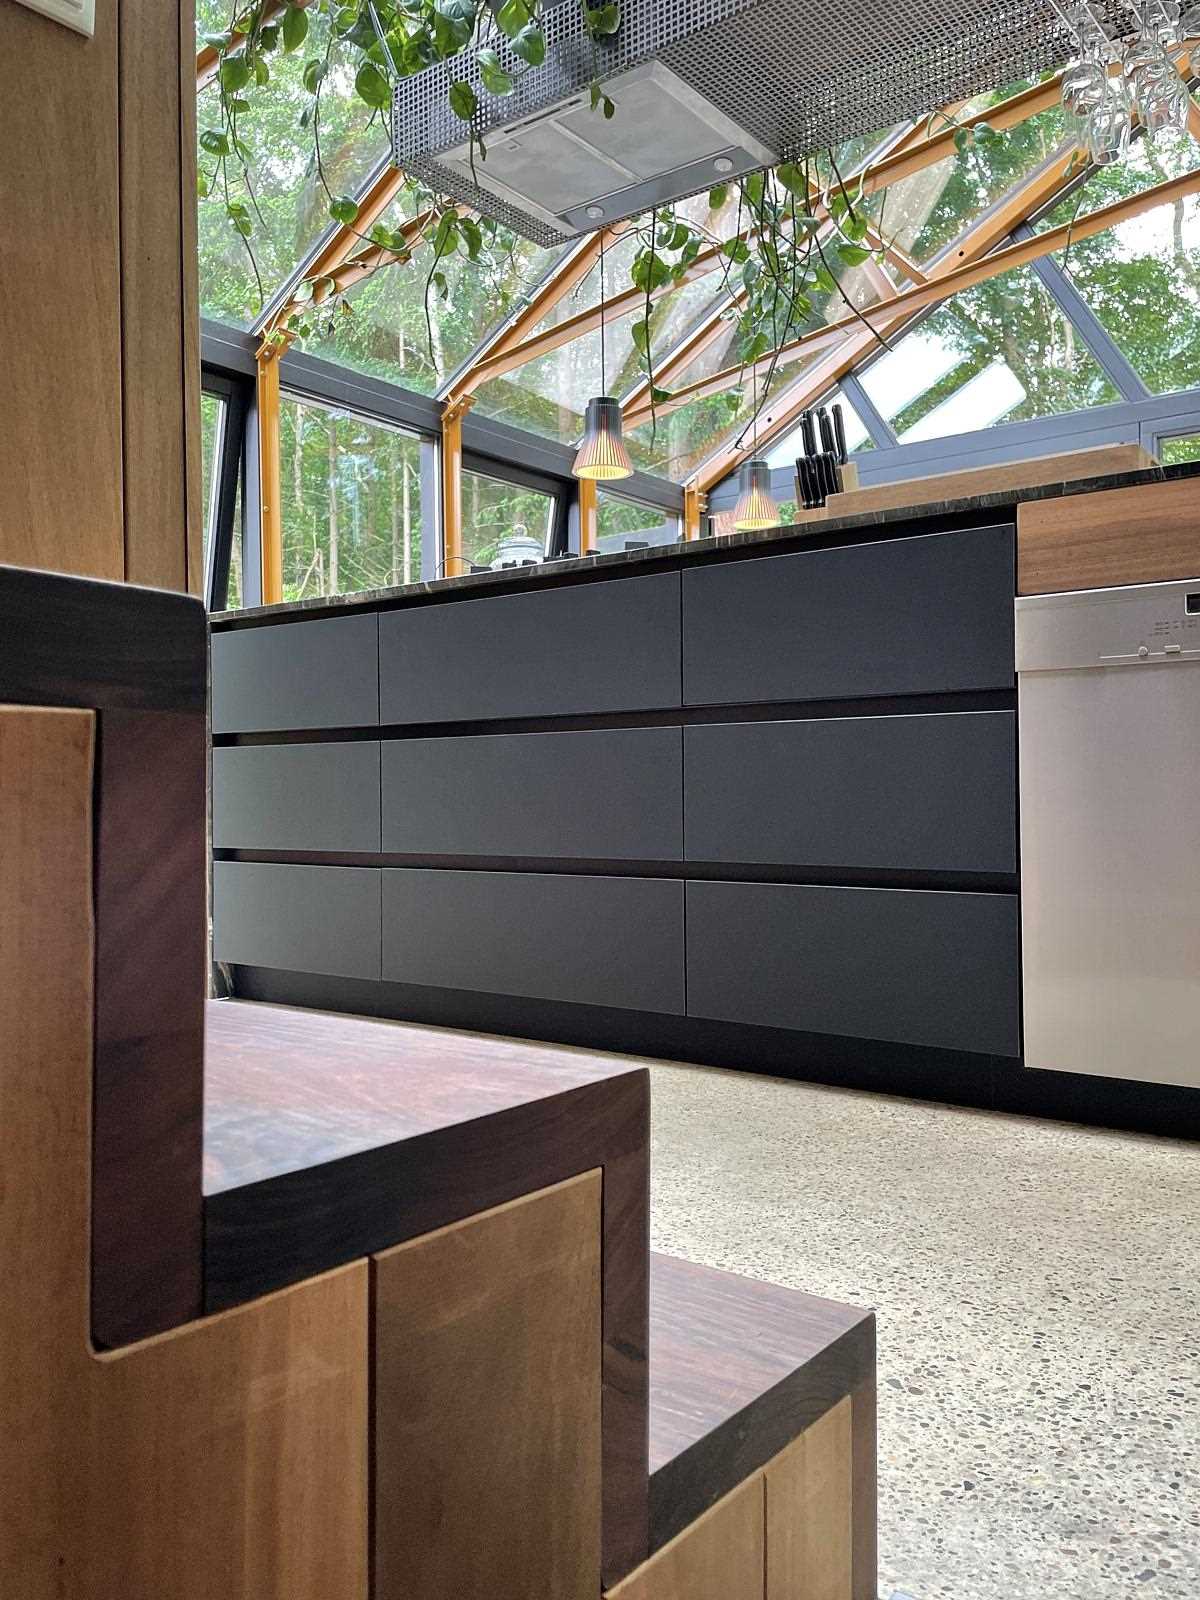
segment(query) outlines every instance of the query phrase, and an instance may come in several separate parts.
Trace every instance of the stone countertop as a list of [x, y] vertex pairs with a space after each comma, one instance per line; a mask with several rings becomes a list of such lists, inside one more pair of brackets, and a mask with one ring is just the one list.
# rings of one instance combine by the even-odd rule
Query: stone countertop
[[1127, 488], [1200, 476], [1200, 461], [1028, 487], [845, 515], [812, 523], [789, 525], [585, 557], [572, 556], [543, 563], [447, 577], [397, 586], [215, 614], [211, 622], [216, 629], [307, 614], [326, 615], [346, 609], [391, 605], [428, 596], [486, 594], [517, 584], [524, 588], [569, 577], [600, 572], [622, 573], [635, 565], [657, 570], [680, 559], [692, 560], [747, 547], [778, 545], [791, 548], [845, 533], [913, 524], [914, 528], [951, 517], [978, 519], [989, 512], [1012, 512], [1018, 504], [1104, 490]]

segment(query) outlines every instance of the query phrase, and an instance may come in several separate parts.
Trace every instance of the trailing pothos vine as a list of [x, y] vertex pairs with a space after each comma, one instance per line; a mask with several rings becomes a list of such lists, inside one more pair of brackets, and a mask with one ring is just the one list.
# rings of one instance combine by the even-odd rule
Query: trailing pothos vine
[[[311, 137], [315, 170], [325, 194], [329, 218], [377, 252], [372, 270], [411, 268], [422, 245], [426, 319], [434, 297], [450, 292], [444, 266], [458, 255], [482, 272], [495, 272], [508, 258], [513, 236], [497, 222], [468, 214], [458, 202], [407, 180], [416, 222], [397, 228], [380, 219], [360, 233], [357, 198], [333, 190], [327, 179], [321, 144], [323, 92], [335, 73], [378, 118], [390, 110], [394, 80], [472, 54], [485, 95], [501, 101], [513, 93], [521, 76], [539, 69], [547, 56], [542, 0], [251, 0], [233, 0], [227, 28], [202, 40], [215, 56], [215, 94], [202, 102], [200, 195], [223, 210], [251, 260], [261, 303], [265, 298], [253, 246], [259, 219], [251, 163], [255, 97], [267, 88], [279, 56], [303, 54], [302, 81], [307, 97], [299, 122]], [[655, 303], [670, 287], [684, 283], [705, 251], [730, 296], [730, 319], [736, 322], [736, 358], [756, 373], [769, 357], [761, 393], [765, 401], [780, 348], [813, 324], [818, 297], [839, 296], [853, 314], [861, 314], [841, 284], [845, 270], [887, 254], [864, 205], [863, 174], [844, 180], [831, 154], [788, 163], [712, 188], [704, 206], [661, 207], [635, 223], [629, 283], [645, 298], [630, 334], [646, 378], [651, 413], [673, 397], [656, 379], [654, 349]], [[267, 336], [284, 344], [353, 309], [334, 278], [307, 282], [308, 301], [291, 304]], [[603, 47], [621, 28], [621, 6], [578, 0], [592, 53], [591, 106], [598, 117], [620, 116], [620, 107], [603, 88]], [[450, 108], [471, 130], [473, 159], [487, 160], [486, 142], [477, 131], [478, 96], [469, 81], [451, 70], [448, 94]]]

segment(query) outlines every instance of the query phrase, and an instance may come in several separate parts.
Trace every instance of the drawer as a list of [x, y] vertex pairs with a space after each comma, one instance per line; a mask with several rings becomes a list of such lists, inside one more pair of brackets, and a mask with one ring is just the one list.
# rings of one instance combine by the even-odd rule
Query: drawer
[[680, 705], [680, 575], [669, 573], [463, 601], [449, 601], [385, 613], [380, 617], [381, 720], [394, 724], [573, 714], [669, 707]]
[[685, 730], [686, 849], [689, 860], [838, 868], [990, 873], [1017, 872], [1015, 715], [1009, 711], [691, 726]]
[[1013, 632], [1014, 538], [1012, 527], [988, 528], [738, 561], [692, 569], [683, 574], [685, 705], [887, 696], [1014, 687], [1015, 677]]
[[223, 962], [376, 980], [380, 978], [380, 869], [216, 862], [213, 868], [213, 946], [215, 959]]
[[217, 748], [213, 752], [213, 845], [219, 849], [322, 851], [350, 853], [377, 853], [380, 848], [380, 747], [378, 742], [341, 742]]
[[396, 982], [674, 1014], [683, 1013], [683, 886], [682, 882], [618, 877], [388, 868], [383, 885], [384, 979]]
[[1019, 1053], [1018, 913], [1015, 895], [723, 883], [687, 883], [688, 1013], [698, 1017], [1016, 1057]]
[[382, 762], [384, 851], [405, 853], [593, 859], [678, 860], [682, 855], [682, 736], [679, 728], [408, 739], [385, 742]]
[[375, 614], [218, 631], [212, 634], [212, 720], [214, 733], [338, 727], [375, 726], [378, 721], [378, 626]]

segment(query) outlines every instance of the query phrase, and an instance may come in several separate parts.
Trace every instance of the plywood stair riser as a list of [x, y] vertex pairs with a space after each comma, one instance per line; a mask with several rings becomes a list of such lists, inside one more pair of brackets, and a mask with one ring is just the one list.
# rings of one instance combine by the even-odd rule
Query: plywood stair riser
[[1014, 462], [1001, 463], [856, 488], [829, 497], [824, 508], [796, 512], [796, 523], [820, 522], [832, 518], [907, 507], [933, 506], [943, 502], [1145, 470], [1157, 466], [1157, 459], [1138, 444], [1127, 443], [1066, 452]]
[[0, 1254], [7, 1283], [21, 1288], [0, 1298], [0, 1468], [0, 1594], [31, 1600], [213, 1600], [217, 1595], [259, 1600], [363, 1600], [367, 1593], [368, 1267], [361, 1262], [214, 1318], [99, 1356], [88, 1340], [88, 1257], [93, 944], [92, 871], [94, 714], [87, 711], [4, 708], [0, 710], [0, 943], [6, 955], [0, 975], [0, 1125], [4, 1130], [4, 1183], [0, 1190]]
[[874, 1594], [874, 1578], [854, 1584], [854, 1502], [853, 1397], [847, 1395], [772, 1460], [707, 1511], [628, 1578], [608, 1591], [606, 1600], [866, 1600]]

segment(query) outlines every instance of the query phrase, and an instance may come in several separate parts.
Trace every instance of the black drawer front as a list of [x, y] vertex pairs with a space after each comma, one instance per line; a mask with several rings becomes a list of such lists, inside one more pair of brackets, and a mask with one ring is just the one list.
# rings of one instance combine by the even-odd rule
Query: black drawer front
[[688, 1013], [698, 1017], [1008, 1056], [1019, 1055], [1018, 913], [1015, 895], [689, 882], [687, 886]]
[[378, 742], [338, 742], [317, 744], [294, 744], [216, 748], [213, 753], [213, 845], [219, 849], [322, 851], [350, 853], [377, 853], [380, 848], [380, 747]]
[[213, 871], [213, 945], [215, 958], [222, 962], [376, 980], [380, 978], [380, 869], [216, 862]]
[[384, 979], [397, 982], [674, 1014], [683, 1013], [683, 883], [632, 878], [389, 868], [384, 873]]
[[690, 705], [866, 697], [1010, 688], [1015, 682], [1013, 625], [1014, 537], [1011, 527], [996, 527], [711, 565], [684, 572], [684, 701]]
[[670, 707], [680, 705], [680, 577], [672, 573], [416, 607], [384, 614], [380, 620], [381, 720], [394, 724], [591, 713]]
[[410, 739], [388, 742], [383, 745], [383, 849], [388, 852], [581, 859], [678, 860], [682, 855], [682, 731], [677, 728]]
[[1009, 711], [691, 726], [685, 730], [686, 849], [689, 860], [808, 867], [1006, 874], [1016, 872], [1016, 787], [1015, 716]]
[[214, 733], [377, 725], [378, 719], [378, 626], [375, 614], [213, 632], [212, 639], [212, 724]]

